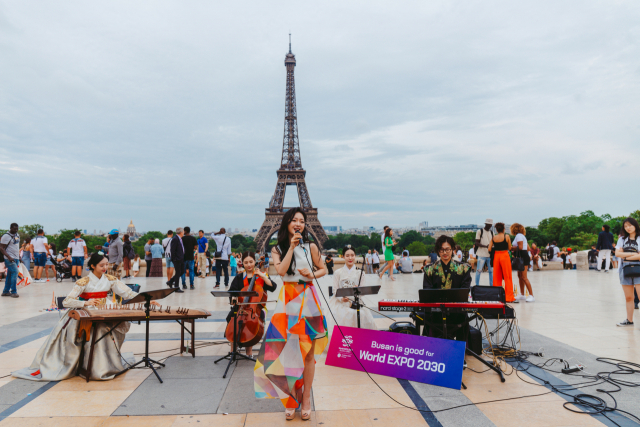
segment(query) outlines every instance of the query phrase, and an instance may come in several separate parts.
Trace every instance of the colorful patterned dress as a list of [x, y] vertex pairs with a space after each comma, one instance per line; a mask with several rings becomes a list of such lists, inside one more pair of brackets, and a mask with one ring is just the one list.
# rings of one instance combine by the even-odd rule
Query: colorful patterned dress
[[303, 386], [304, 361], [315, 339], [315, 355], [316, 359], [323, 352], [328, 342], [328, 331], [326, 321], [323, 315], [319, 296], [314, 284], [299, 274], [296, 269], [312, 268], [307, 260], [312, 258], [308, 242], [304, 246], [307, 253], [299, 246], [294, 249], [293, 268], [296, 274], [283, 276], [284, 285], [281, 290], [275, 310], [265, 335], [254, 370], [254, 386], [256, 398], [279, 398], [286, 408], [298, 408], [301, 403], [297, 399], [297, 390], [301, 390]]

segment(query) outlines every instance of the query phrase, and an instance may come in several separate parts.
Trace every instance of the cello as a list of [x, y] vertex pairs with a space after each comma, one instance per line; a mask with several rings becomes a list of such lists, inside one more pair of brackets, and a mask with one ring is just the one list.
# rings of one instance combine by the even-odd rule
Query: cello
[[[238, 336], [235, 342], [237, 342], [239, 347], [251, 347], [260, 342], [264, 334], [264, 321], [261, 316], [261, 312], [267, 300], [267, 292], [262, 288], [263, 279], [256, 274], [256, 269], [262, 268], [263, 262], [261, 262], [254, 267], [254, 272], [250, 283], [242, 288], [242, 291], [255, 291], [259, 295], [252, 297], [243, 297], [239, 299], [235, 322], [237, 322], [237, 328], [236, 332]], [[234, 325], [229, 321], [225, 331], [225, 337], [230, 343], [234, 344]]]

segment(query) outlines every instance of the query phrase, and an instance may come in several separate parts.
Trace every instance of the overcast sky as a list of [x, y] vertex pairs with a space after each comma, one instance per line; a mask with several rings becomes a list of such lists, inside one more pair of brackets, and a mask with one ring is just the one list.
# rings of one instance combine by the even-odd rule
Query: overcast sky
[[599, 214], [625, 215], [640, 207], [637, 185], [640, 167], [640, 3], [628, 1], [443, 2], [405, 1], [264, 2], [156, 1], [75, 2], [0, 1], [0, 229], [12, 222], [43, 224], [49, 233], [62, 228], [102, 229], [125, 228], [131, 219], [139, 230], [162, 230], [187, 225], [208, 230], [225, 227], [259, 228], [274, 190], [282, 147], [288, 32], [292, 31], [301, 154], [310, 196], [323, 225], [362, 226], [483, 223], [484, 218], [535, 225], [544, 217], [577, 214], [589, 208]]

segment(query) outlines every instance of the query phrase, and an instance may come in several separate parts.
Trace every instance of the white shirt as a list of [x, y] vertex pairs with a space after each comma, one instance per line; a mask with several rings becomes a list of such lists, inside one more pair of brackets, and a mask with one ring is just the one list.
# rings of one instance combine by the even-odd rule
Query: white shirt
[[80, 238], [75, 239], [75, 238], [69, 242], [68, 247], [72, 249], [71, 254], [72, 257], [84, 257], [85, 253], [83, 248], [87, 246], [84, 240]]
[[476, 258], [474, 249], [472, 246], [469, 250], [469, 259], [474, 259]]
[[231, 252], [231, 239], [224, 234], [217, 235], [211, 234], [212, 238], [216, 244], [217, 250], [218, 251], [222, 252], [220, 259], [224, 260], [228, 260]]
[[366, 263], [370, 265], [374, 261], [372, 261], [373, 259], [372, 254], [368, 253], [365, 256]]
[[373, 253], [372, 255], [372, 259], [374, 264], [379, 264], [380, 262], [379, 255], [377, 253]]
[[456, 255], [458, 262], [462, 262], [462, 260], [463, 254], [461, 250], [458, 250], [456, 254]]
[[518, 233], [514, 239], [512, 243], [512, 246], [518, 246], [518, 242], [522, 241], [523, 242], [522, 246], [522, 250], [528, 250], [528, 243], [526, 238], [522, 233]]
[[170, 242], [173, 236], [171, 237], [167, 237], [162, 240], [162, 245], [164, 250], [165, 258], [170, 259], [170, 254], [171, 256], [170, 249]]
[[385, 238], [385, 233], [383, 233], [381, 237], [381, 246], [383, 254], [385, 250], [385, 246], [384, 242]]
[[[99, 307], [89, 306], [85, 307], [84, 302], [78, 299], [81, 294], [86, 293], [106, 292], [110, 290], [127, 300], [139, 295], [115, 277], [109, 278], [107, 274], [103, 274], [99, 280], [92, 272], [89, 275], [77, 281], [71, 291], [63, 301], [63, 306], [67, 308], [78, 308], [95, 309]], [[102, 298], [101, 304], [106, 303], [106, 298]]]
[[552, 257], [551, 261], [556, 262], [562, 262], [562, 258], [558, 256], [560, 250], [557, 246], [553, 246], [554, 254], [553, 259]]
[[47, 253], [46, 249], [45, 244], [49, 244], [48, 243], [47, 237], [38, 235], [32, 239], [32, 243], [34, 248], [34, 253]]
[[[476, 231], [476, 240], [480, 240], [480, 244], [485, 245], [489, 245], [489, 243], [493, 237], [493, 234], [491, 230], [488, 231], [483, 229]], [[490, 257], [490, 255], [487, 247], [479, 247], [477, 257]]]
[[299, 282], [297, 281], [302, 280], [307, 283], [310, 279], [301, 275], [298, 270], [307, 268], [311, 273], [312, 267], [309, 263], [312, 257], [309, 243], [306, 243], [303, 245], [306, 250], [306, 254], [302, 247], [299, 245], [294, 248], [293, 253], [292, 265], [293, 275], [286, 274], [281, 278], [285, 282]]

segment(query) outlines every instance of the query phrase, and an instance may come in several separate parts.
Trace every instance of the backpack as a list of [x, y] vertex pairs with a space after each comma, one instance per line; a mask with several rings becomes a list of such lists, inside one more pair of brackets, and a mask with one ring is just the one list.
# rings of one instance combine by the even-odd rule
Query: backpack
[[[478, 252], [479, 246], [475, 244], [474, 244], [473, 249], [474, 249], [474, 253], [478, 258]], [[483, 227], [480, 231], [481, 231], [481, 233], [479, 239], [478, 239], [480, 243], [482, 240], [483, 234], [485, 230]], [[489, 231], [491, 234], [491, 240], [494, 238], [493, 233], [490, 229]]]
[[555, 252], [554, 250], [555, 246], [551, 244], [547, 250], [547, 256], [548, 260], [550, 260], [555, 256]]

